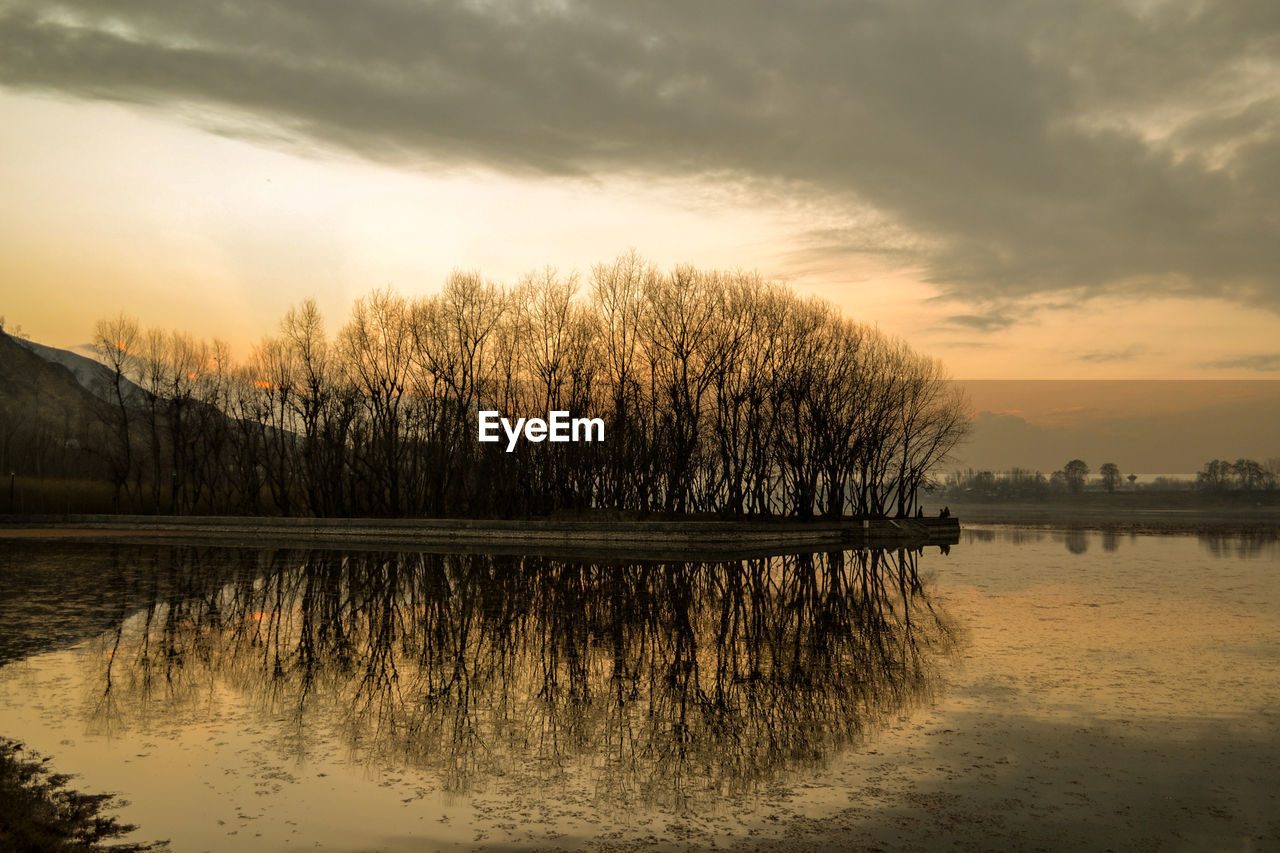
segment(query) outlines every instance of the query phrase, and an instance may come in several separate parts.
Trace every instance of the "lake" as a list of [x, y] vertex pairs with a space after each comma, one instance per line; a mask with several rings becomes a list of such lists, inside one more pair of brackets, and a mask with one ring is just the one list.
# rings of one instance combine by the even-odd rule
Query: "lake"
[[753, 848], [1258, 850], [1280, 847], [1280, 544], [1267, 537], [1154, 536], [990, 526], [966, 529], [954, 548], [805, 554], [720, 562], [560, 559], [551, 557], [2, 541], [0, 553], [0, 732], [46, 755], [84, 791], [114, 791], [128, 801], [116, 814], [139, 827], [129, 840], [170, 839], [175, 850], [323, 850]]

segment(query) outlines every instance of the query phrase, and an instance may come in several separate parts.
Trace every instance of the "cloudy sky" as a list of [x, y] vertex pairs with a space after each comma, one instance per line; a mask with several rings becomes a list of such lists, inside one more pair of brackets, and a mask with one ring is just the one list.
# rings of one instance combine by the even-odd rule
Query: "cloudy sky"
[[1016, 3], [953, 0], [644, 2], [355, 0], [0, 2], [0, 312], [40, 342], [69, 347], [87, 340], [94, 320], [124, 308], [146, 322], [229, 339], [242, 355], [295, 301], [315, 295], [336, 328], [354, 297], [388, 283], [407, 295], [432, 291], [458, 266], [507, 282], [546, 264], [577, 271], [633, 248], [656, 263], [753, 268], [825, 298], [945, 361], [955, 376], [973, 378], [1280, 378], [1280, 5], [1273, 0]]

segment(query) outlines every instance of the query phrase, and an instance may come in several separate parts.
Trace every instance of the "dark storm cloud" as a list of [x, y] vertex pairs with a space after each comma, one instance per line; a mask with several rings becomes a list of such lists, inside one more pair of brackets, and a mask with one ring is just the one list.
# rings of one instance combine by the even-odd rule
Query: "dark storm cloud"
[[1232, 369], [1241, 368], [1262, 371], [1280, 371], [1280, 352], [1275, 353], [1256, 354], [1208, 362], [1200, 366], [1213, 369]]
[[1106, 363], [1125, 362], [1134, 360], [1146, 352], [1146, 348], [1139, 345], [1133, 345], [1123, 349], [1092, 351], [1084, 353], [1078, 356], [1078, 360], [1090, 363]]
[[997, 331], [1011, 326], [1016, 322], [1014, 317], [1003, 313], [988, 313], [986, 314], [967, 314], [953, 315], [946, 318], [947, 323], [985, 332]]
[[[758, 0], [450, 4], [401, 0], [175, 3], [170, 0], [72, 0], [64, 3], [0, 4], [0, 84], [171, 107], [214, 109], [262, 123], [257, 132], [347, 148], [367, 157], [400, 162], [473, 162], [518, 173], [711, 175], [875, 213], [935, 283], [947, 294], [977, 301], [1008, 300], [1062, 289], [1084, 294], [1116, 289], [1220, 295], [1277, 309], [1280, 299], [1280, 4], [1265, 0], [1210, 4], [1175, 2], [978, 3], [936, 0], [849, 3]], [[808, 239], [833, 257], [866, 250], [866, 236], [826, 225]]]

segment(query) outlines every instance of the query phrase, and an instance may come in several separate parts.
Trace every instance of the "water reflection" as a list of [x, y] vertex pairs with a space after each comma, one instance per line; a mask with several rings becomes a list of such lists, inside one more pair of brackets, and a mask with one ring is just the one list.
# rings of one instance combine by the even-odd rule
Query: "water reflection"
[[[1043, 542], [1050, 539], [1061, 542], [1069, 553], [1077, 555], [1087, 554], [1096, 539], [1103, 551], [1112, 554], [1120, 550], [1123, 541], [1130, 548], [1138, 543], [1138, 534], [1132, 530], [1124, 534], [1114, 529], [1097, 530], [1086, 527], [1067, 527], [1057, 530], [1006, 528], [964, 528], [960, 540], [966, 544], [1001, 543], [1015, 545], [1024, 545]], [[1280, 532], [1273, 528], [1261, 528], [1252, 531], [1223, 533], [1215, 532], [1202, 532], [1195, 535], [1203, 549], [1216, 558], [1249, 559], [1280, 559]]]
[[1064, 537], [1065, 546], [1070, 553], [1079, 555], [1087, 552], [1089, 545], [1089, 536], [1085, 531], [1077, 529], [1070, 529], [1065, 532]]
[[206, 578], [216, 570], [228, 577], [240, 573], [258, 571], [263, 562], [256, 550], [204, 549], [200, 552], [166, 548], [67, 543], [3, 542], [0, 551], [0, 665], [37, 653], [72, 646], [118, 626], [128, 615], [151, 602], [166, 600], [188, 588], [191, 581], [183, 579], [183, 566], [195, 559], [201, 562]]
[[930, 600], [913, 552], [865, 550], [716, 563], [639, 562], [601, 563], [530, 557], [404, 553], [277, 552], [232, 566], [198, 551], [176, 551], [172, 587], [104, 635], [94, 650], [94, 723], [107, 730], [161, 715], [200, 722], [223, 684], [249, 695], [276, 719], [290, 748], [305, 753], [309, 738], [336, 731], [361, 762], [429, 768], [450, 791], [472, 791], [508, 773], [529, 774], [547, 784], [585, 772], [600, 796], [618, 802], [683, 808], [817, 764], [929, 695], [956, 635], [947, 617]]
[[1016, 528], [996, 529], [967, 527], [962, 530], [961, 541], [966, 544], [999, 542], [1018, 545], [1043, 542], [1048, 535], [1045, 530], [1033, 528]]
[[1231, 535], [1215, 534], [1202, 534], [1198, 537], [1201, 546], [1213, 556], [1221, 558], [1256, 559], [1280, 559], [1280, 536], [1275, 529], [1254, 531], [1246, 534]]

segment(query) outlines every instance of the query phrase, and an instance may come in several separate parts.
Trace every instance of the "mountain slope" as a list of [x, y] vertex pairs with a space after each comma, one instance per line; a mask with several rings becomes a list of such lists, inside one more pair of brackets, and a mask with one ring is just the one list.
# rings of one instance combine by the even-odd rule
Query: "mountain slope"
[[[15, 343], [25, 348], [46, 361], [66, 368], [83, 388], [100, 399], [112, 405], [116, 403], [114, 384], [114, 375], [110, 368], [88, 357], [71, 351], [55, 348], [20, 338], [9, 338]], [[141, 402], [146, 399], [143, 390], [126, 378], [122, 385], [127, 399]]]
[[0, 332], [0, 470], [26, 476], [98, 477], [103, 475], [103, 457], [109, 445], [112, 411], [109, 405], [89, 392], [66, 366], [45, 359], [7, 334]]

